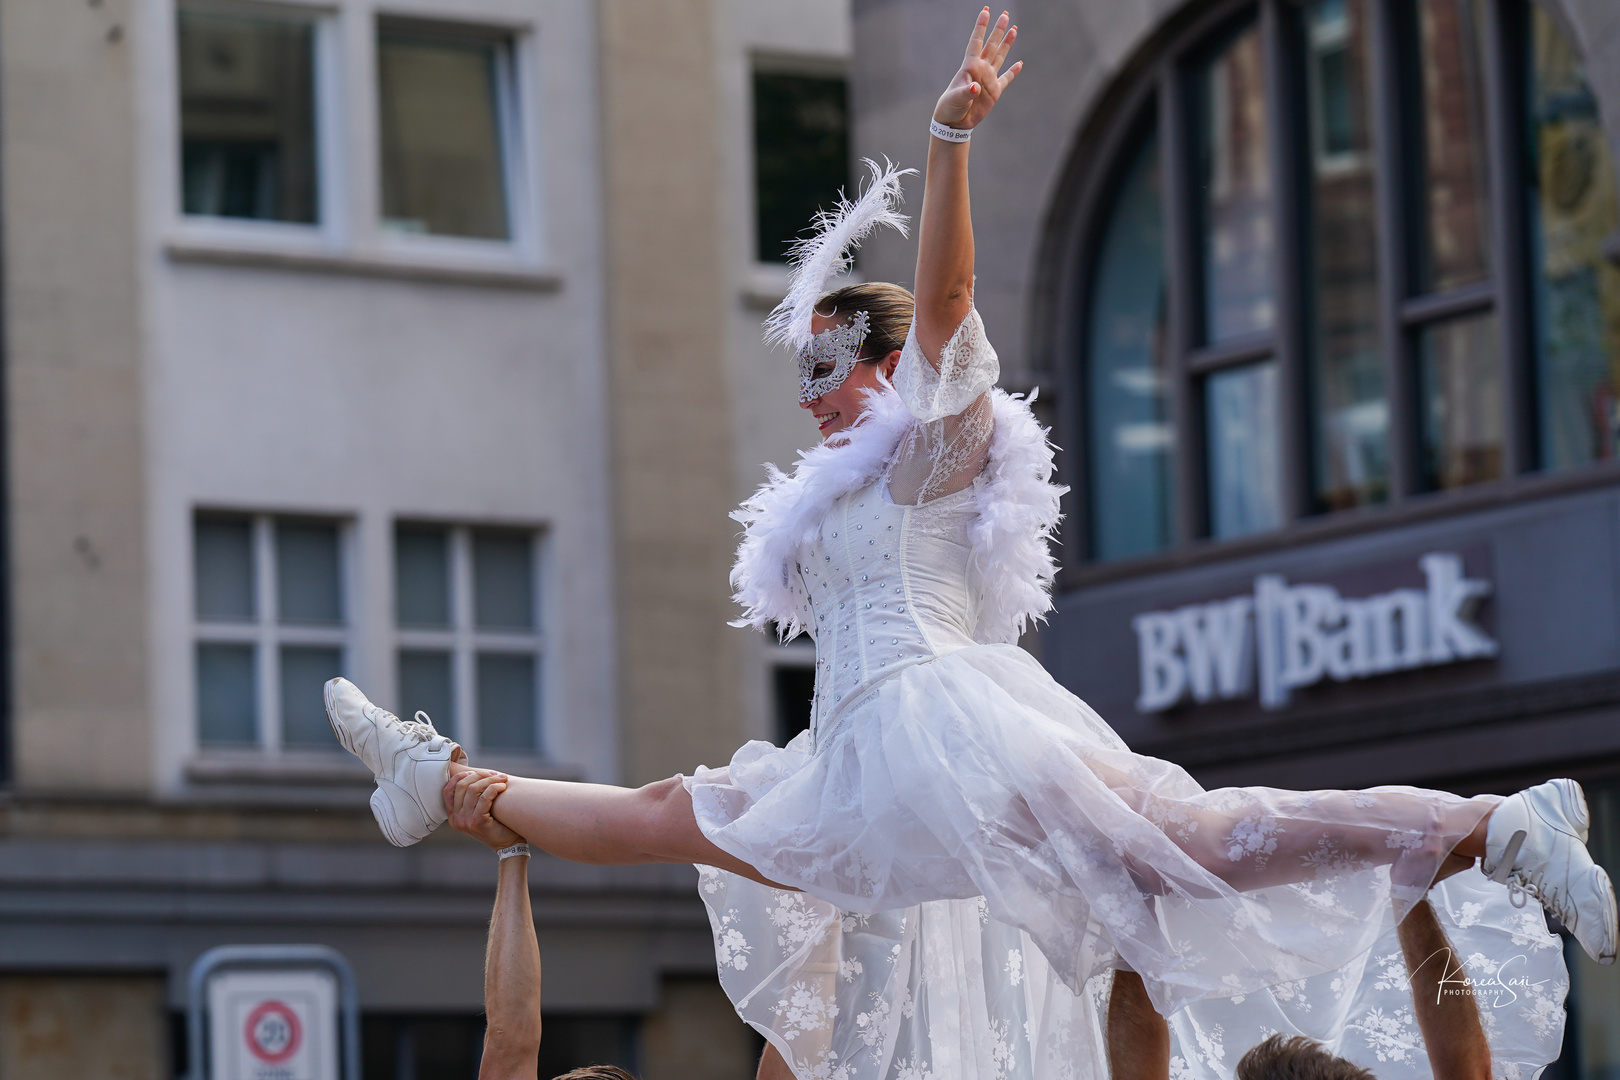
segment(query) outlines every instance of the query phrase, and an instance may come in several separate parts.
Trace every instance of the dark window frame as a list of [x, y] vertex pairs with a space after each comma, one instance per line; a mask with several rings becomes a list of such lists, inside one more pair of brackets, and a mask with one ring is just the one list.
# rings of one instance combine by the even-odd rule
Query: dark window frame
[[[1378, 529], [1518, 498], [1612, 484], [1620, 479], [1620, 461], [1600, 459], [1558, 472], [1539, 472], [1531, 241], [1523, 157], [1527, 57], [1515, 43], [1527, 40], [1530, 0], [1487, 0], [1483, 43], [1492, 269], [1486, 280], [1421, 294], [1411, 155], [1421, 153], [1419, 123], [1403, 113], [1404, 77], [1400, 17], [1411, 17], [1412, 0], [1371, 0], [1372, 147], [1375, 160], [1380, 343], [1389, 411], [1389, 496], [1380, 503], [1332, 512], [1315, 506], [1307, 283], [1309, 171], [1301, 166], [1308, 130], [1303, 10], [1288, 0], [1223, 0], [1170, 20], [1109, 92], [1078, 140], [1053, 204], [1041, 257], [1043, 286], [1033, 301], [1037, 365], [1053, 370], [1061, 403], [1056, 424], [1062, 478], [1069, 486], [1062, 540], [1071, 557], [1061, 574], [1064, 588], [1290, 546], [1306, 539]], [[1157, 126], [1161, 157], [1167, 305], [1168, 413], [1175, 432], [1173, 532], [1169, 545], [1153, 553], [1100, 563], [1093, 558], [1093, 507], [1086, 437], [1086, 330], [1099, 246], [1133, 147], [1149, 126]], [[1223, 34], [1255, 17], [1260, 25], [1271, 159], [1274, 198], [1276, 322], [1271, 332], [1203, 346], [1191, 87], [1193, 66]], [[1418, 332], [1445, 319], [1488, 311], [1497, 315], [1504, 405], [1502, 476], [1465, 487], [1430, 491], [1423, 483]], [[1282, 526], [1229, 540], [1210, 537], [1203, 395], [1206, 376], [1266, 358], [1279, 361]], [[1556, 11], [1544, 7], [1562, 33], [1568, 30]]]

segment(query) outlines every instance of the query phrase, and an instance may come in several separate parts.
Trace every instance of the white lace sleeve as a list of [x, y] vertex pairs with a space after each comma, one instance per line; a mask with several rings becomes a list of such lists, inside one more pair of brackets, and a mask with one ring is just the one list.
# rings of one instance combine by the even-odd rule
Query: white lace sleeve
[[942, 350], [938, 366], [929, 361], [915, 338], [915, 326], [908, 335], [894, 378], [894, 387], [916, 421], [911, 437], [902, 441], [890, 470], [889, 493], [894, 503], [916, 505], [957, 492], [971, 485], [986, 463], [994, 422], [989, 392], [999, 376], [999, 359], [985, 335], [982, 321], [975, 308], [970, 310]]
[[915, 418], [925, 423], [960, 414], [994, 385], [999, 377], [999, 362], [996, 352], [986, 338], [982, 321], [976, 309], [971, 308], [943, 349], [937, 366], [926, 357], [916, 338], [914, 324], [908, 334], [894, 378], [894, 386]]

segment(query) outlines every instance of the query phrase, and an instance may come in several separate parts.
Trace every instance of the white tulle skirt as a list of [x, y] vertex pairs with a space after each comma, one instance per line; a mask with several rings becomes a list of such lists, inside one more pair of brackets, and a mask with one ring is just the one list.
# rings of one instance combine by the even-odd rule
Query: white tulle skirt
[[[701, 769], [686, 782], [700, 827], [714, 843], [795, 892], [701, 867], [701, 895], [710, 912], [721, 982], [742, 1016], [778, 1048], [801, 1080], [913, 1080], [1106, 1075], [1102, 1022], [1113, 969], [1135, 969], [1175, 1033], [1174, 1079], [1229, 1076], [1244, 1050], [1275, 1031], [1308, 1033], [1388, 1079], [1429, 1077], [1393, 925], [1427, 890], [1444, 858], [1496, 802], [1396, 786], [1353, 792], [1294, 792], [1262, 788], [1204, 790], [1177, 766], [1131, 753], [1105, 723], [1017, 647], [976, 646], [898, 671], [819, 731], [782, 748], [749, 742], [724, 769]], [[1559, 1054], [1567, 979], [1560, 950], [1536, 907], [1513, 907], [1506, 890], [1469, 871], [1436, 887], [1432, 901], [1451, 942], [1479, 979], [1507, 971], [1503, 993], [1478, 997], [1499, 1075], [1527, 1078]]]

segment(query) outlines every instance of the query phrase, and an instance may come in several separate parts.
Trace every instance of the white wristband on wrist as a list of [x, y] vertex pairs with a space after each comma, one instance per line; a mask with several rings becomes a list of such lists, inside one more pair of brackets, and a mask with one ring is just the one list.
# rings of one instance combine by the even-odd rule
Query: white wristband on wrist
[[499, 862], [509, 858], [530, 855], [530, 848], [528, 842], [520, 842], [498, 850], [497, 854]]
[[965, 143], [971, 139], [971, 129], [956, 129], [940, 123], [936, 120], [930, 119], [930, 131], [932, 136], [948, 142], [957, 143]]

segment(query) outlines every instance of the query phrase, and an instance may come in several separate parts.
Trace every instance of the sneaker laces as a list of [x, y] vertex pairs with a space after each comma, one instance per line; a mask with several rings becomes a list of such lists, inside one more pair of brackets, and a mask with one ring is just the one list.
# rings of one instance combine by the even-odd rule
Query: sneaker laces
[[435, 750], [452, 742], [450, 738], [437, 731], [428, 715], [423, 710], [418, 710], [411, 721], [401, 721], [411, 733], [424, 739], [428, 745], [429, 749]]
[[431, 749], [450, 741], [447, 737], [436, 731], [429, 716], [423, 710], [418, 710], [413, 719], [408, 720], [386, 713], [403, 733], [429, 744]]
[[1527, 906], [1527, 897], [1536, 898], [1543, 908], [1555, 916], [1566, 928], [1573, 929], [1578, 915], [1568, 898], [1555, 886], [1547, 886], [1541, 873], [1527, 875], [1520, 871], [1514, 871], [1505, 883], [1509, 891], [1510, 903], [1519, 909]]
[[1491, 879], [1505, 884], [1509, 892], [1510, 903], [1521, 909], [1527, 906], [1528, 898], [1533, 897], [1549, 912], [1568, 928], [1574, 928], [1577, 913], [1568, 898], [1559, 888], [1547, 884], [1543, 870], [1530, 873], [1512, 866], [1526, 837], [1524, 831], [1517, 831], [1510, 839], [1499, 862], [1497, 871], [1490, 875]]

